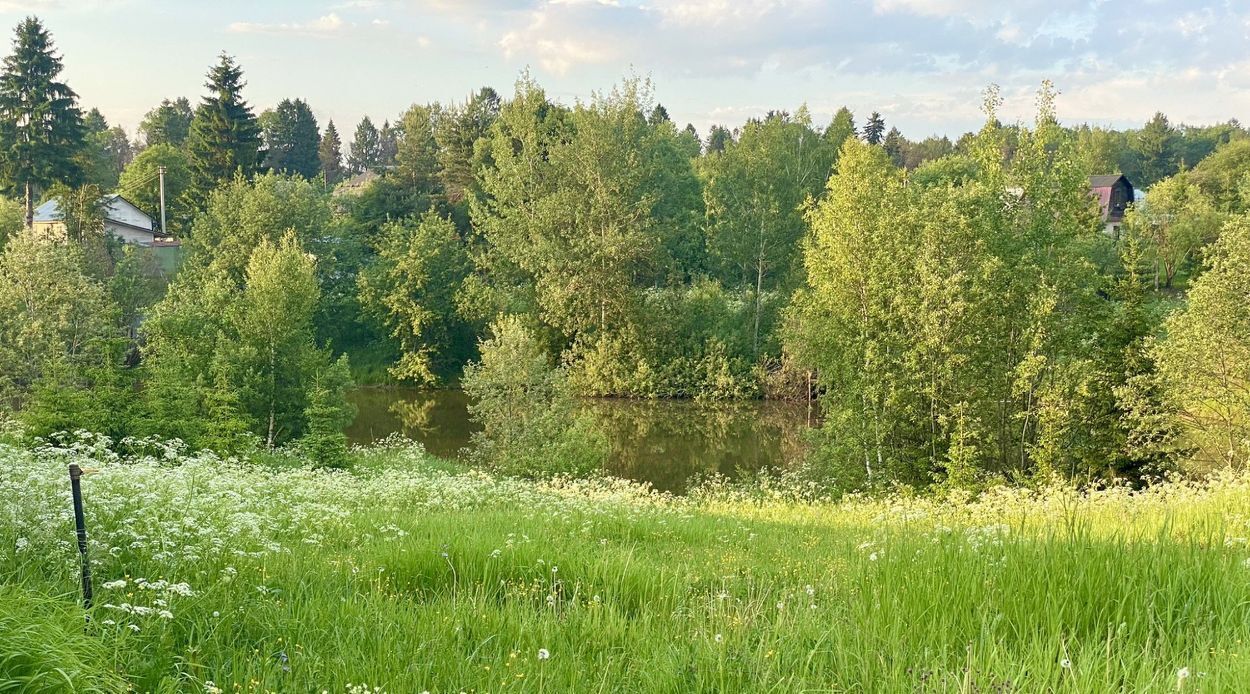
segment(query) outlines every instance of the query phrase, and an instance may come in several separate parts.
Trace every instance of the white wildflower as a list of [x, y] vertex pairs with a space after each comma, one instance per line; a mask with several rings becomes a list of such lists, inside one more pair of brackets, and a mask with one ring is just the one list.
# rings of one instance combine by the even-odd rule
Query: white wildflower
[[550, 658], [550, 652], [545, 648], [540, 648], [537, 653], [537, 658], [540, 660], [546, 660]]

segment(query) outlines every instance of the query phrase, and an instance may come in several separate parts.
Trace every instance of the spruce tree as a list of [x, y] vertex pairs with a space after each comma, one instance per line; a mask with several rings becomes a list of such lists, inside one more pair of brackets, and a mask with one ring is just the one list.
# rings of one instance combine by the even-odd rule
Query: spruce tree
[[352, 173], [357, 174], [376, 169], [380, 165], [381, 155], [381, 148], [380, 133], [369, 117], [365, 115], [357, 126], [348, 159], [348, 168]]
[[77, 185], [83, 174], [77, 157], [84, 145], [83, 115], [77, 104], [77, 94], [63, 82], [56, 80], [63, 67], [49, 33], [37, 18], [28, 17], [17, 26], [12, 53], [4, 60], [0, 83], [0, 182], [6, 190], [24, 198], [26, 226], [32, 226], [34, 202], [40, 191], [56, 182]]
[[287, 174], [294, 173], [309, 178], [315, 177], [320, 169], [319, 155], [320, 135], [315, 117], [307, 103], [301, 99], [283, 99], [273, 112], [267, 112], [267, 117], [263, 119], [266, 153], [265, 166], [274, 171]]
[[487, 136], [492, 125], [498, 120], [501, 101], [497, 92], [489, 87], [483, 87], [463, 104], [454, 105], [442, 112], [435, 123], [435, 131], [441, 180], [449, 202], [457, 204], [465, 200], [470, 193], [477, 190], [475, 171], [477, 156], [475, 149], [477, 141]]
[[824, 139], [834, 148], [835, 152], [840, 150], [847, 139], [854, 136], [856, 131], [853, 114], [847, 107], [842, 106], [835, 114], [830, 124], [825, 130], [823, 134]]
[[728, 144], [732, 142], [733, 136], [729, 129], [720, 125], [713, 125], [710, 131], [705, 146], [706, 153], [724, 152]]
[[138, 127], [137, 132], [145, 148], [159, 144], [168, 144], [181, 147], [186, 141], [194, 115], [194, 112], [188, 99], [182, 96], [174, 100], [164, 99], [158, 106], [147, 113]]
[[321, 140], [318, 153], [321, 169], [324, 172], [327, 184], [333, 185], [343, 178], [343, 167], [340, 136], [332, 119], [326, 127], [325, 133]]
[[879, 112], [873, 111], [864, 127], [863, 134], [863, 138], [868, 144], [877, 145], [882, 143], [885, 132], [885, 126], [884, 121]]
[[191, 125], [188, 141], [194, 188], [202, 197], [216, 185], [239, 172], [246, 176], [254, 175], [260, 162], [259, 155], [261, 141], [259, 124], [249, 105], [243, 100], [241, 92], [244, 85], [242, 70], [230, 55], [222, 53], [218, 63], [210, 69], [206, 86], [209, 91], [198, 108]]
[[654, 126], [662, 123], [671, 121], [670, 115], [665, 107], [661, 104], [657, 103], [648, 116], [648, 123]]
[[885, 150], [895, 165], [901, 167], [904, 162], [904, 153], [906, 142], [901, 133], [896, 127], [892, 127], [888, 132], [882, 143]]
[[380, 168], [389, 168], [395, 165], [399, 148], [400, 136], [400, 128], [392, 126], [389, 121], [385, 121], [383, 126], [379, 133], [379, 162], [378, 164]]

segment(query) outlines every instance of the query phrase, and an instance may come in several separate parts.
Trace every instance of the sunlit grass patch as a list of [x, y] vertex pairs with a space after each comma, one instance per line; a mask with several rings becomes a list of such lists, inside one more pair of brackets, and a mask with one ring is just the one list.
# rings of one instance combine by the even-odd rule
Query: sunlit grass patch
[[[356, 473], [245, 466], [181, 452], [118, 460], [96, 445], [72, 449], [0, 450], [0, 588], [45, 606], [43, 618], [9, 607], [4, 617], [22, 627], [46, 618], [81, 626], [65, 464], [71, 460], [100, 470], [84, 482], [98, 595], [86, 633], [65, 626], [82, 673], [105, 690], [125, 680], [139, 690], [347, 691], [364, 686], [392, 691], [1111, 691], [1234, 690], [1250, 676], [1244, 644], [1250, 636], [1250, 478], [1231, 474], [1203, 484], [1174, 482], [1141, 492], [1003, 489], [960, 500], [905, 496], [803, 501], [803, 490], [711, 488], [688, 498], [670, 497], [618, 480], [523, 482], [464, 471], [397, 444], [362, 452]], [[39, 660], [20, 672], [55, 672]], [[16, 677], [0, 664], [0, 683]], [[6, 644], [0, 658], [20, 649]]]

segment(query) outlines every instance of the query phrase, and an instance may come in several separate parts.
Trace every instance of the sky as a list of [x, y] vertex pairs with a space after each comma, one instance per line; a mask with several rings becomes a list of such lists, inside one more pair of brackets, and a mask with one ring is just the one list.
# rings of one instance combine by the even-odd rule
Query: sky
[[207, 68], [223, 50], [239, 59], [248, 82], [244, 95], [258, 112], [285, 98], [306, 98], [322, 124], [332, 118], [347, 139], [361, 117], [393, 121], [412, 103], [461, 101], [483, 84], [507, 96], [521, 71], [528, 69], [553, 99], [572, 104], [633, 75], [652, 79], [656, 98], [679, 124], [693, 123], [703, 135], [714, 122], [733, 126], [773, 109], [794, 110], [805, 103], [818, 123], [826, 123], [838, 106], [850, 106], [860, 124], [873, 109], [913, 139], [932, 134], [957, 135], [980, 125], [981, 92], [991, 82], [1002, 87], [1004, 121], [1030, 119], [1038, 85], [1049, 77], [1059, 90], [1058, 109], [1061, 120], [1122, 127], [1139, 125], [1160, 109], [1175, 122], [1206, 124], [1244, 117], [1250, 109], [1250, 0], [512, 0], [0, 0], [0, 25], [13, 27], [28, 13], [43, 19], [65, 60], [65, 78], [87, 108], [98, 107], [111, 122], [132, 132], [144, 114], [163, 98], [185, 96], [198, 103]]

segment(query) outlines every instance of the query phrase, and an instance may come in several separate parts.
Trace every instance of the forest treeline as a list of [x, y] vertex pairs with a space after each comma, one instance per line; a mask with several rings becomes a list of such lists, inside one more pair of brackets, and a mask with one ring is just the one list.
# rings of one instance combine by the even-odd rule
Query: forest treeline
[[[493, 462], [567, 457], [578, 471], [592, 466], [601, 443], [569, 402], [574, 395], [718, 399], [819, 397], [824, 420], [808, 464], [845, 489], [900, 483], [974, 486], [997, 478], [1138, 476], [1245, 462], [1250, 449], [1250, 138], [1240, 124], [1174, 125], [1161, 113], [1133, 131], [1059, 124], [1052, 85], [1043, 83], [1034, 124], [1002, 124], [997, 89], [986, 90], [984, 128], [957, 138], [908, 139], [873, 112], [860, 125], [845, 107], [823, 126], [803, 106], [702, 134], [674, 123], [646, 80], [631, 79], [572, 106], [553, 101], [530, 75], [522, 75], [509, 96], [484, 87], [460, 103], [415, 105], [380, 127], [365, 117], [347, 147], [333, 121], [320, 126], [308, 102], [290, 98], [259, 114], [245, 99], [243, 69], [224, 53], [211, 68], [202, 99], [169, 98], [146, 114], [134, 137], [77, 104], [47, 30], [33, 17], [19, 25], [0, 83], [0, 255], [0, 397], [27, 437], [80, 428], [125, 437], [162, 436], [228, 452], [295, 444], [326, 465], [343, 459], [342, 427], [353, 417], [344, 395], [354, 382], [458, 383], [462, 375], [487, 429], [478, 451]], [[174, 273], [141, 248], [121, 244], [104, 232], [103, 195], [114, 191], [156, 216], [159, 167], [164, 167], [169, 234], [181, 242], [182, 262]], [[1087, 176], [1123, 171], [1144, 194], [1115, 235], [1105, 234]], [[53, 236], [30, 229], [36, 203], [58, 199], [65, 233]]]

